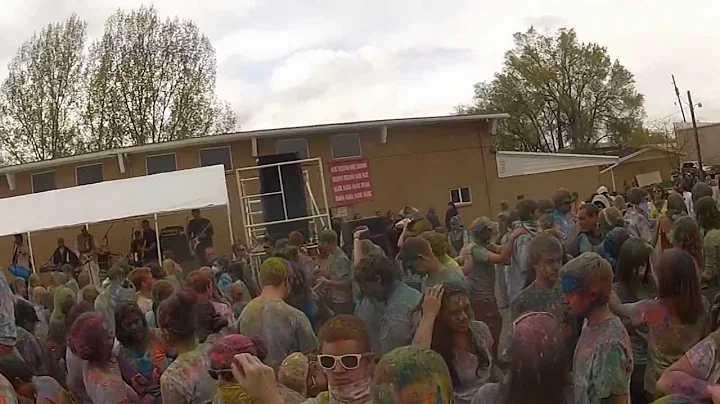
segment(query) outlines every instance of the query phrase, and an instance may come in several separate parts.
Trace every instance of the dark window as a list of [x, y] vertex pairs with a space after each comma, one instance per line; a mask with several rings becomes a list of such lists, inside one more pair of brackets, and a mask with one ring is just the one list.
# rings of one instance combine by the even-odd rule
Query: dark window
[[33, 193], [43, 192], [56, 189], [56, 171], [47, 172], [35, 174], [32, 175], [32, 189]]
[[472, 203], [470, 188], [466, 187], [462, 188], [458, 188], [452, 189], [450, 191], [451, 202], [458, 204], [468, 204]]
[[349, 134], [345, 135], [338, 135], [330, 137], [332, 158], [337, 159], [354, 157], [358, 157], [362, 156], [360, 138], [358, 134]]
[[225, 146], [221, 147], [217, 147], [204, 149], [199, 150], [200, 158], [200, 166], [202, 167], [218, 165], [223, 165], [226, 171], [232, 170], [232, 163], [231, 150], [229, 146]]
[[103, 168], [102, 164], [95, 164], [93, 165], [89, 165], [76, 167], [76, 181], [77, 185], [84, 185], [102, 182], [104, 179], [103, 172]]
[[276, 154], [292, 153], [294, 152], [298, 154], [299, 159], [305, 159], [309, 158], [309, 152], [308, 143], [306, 139], [302, 138], [296, 139], [283, 139], [276, 142]]
[[158, 155], [146, 157], [146, 170], [148, 175], [160, 173], [177, 171], [175, 153], [170, 153], [168, 154]]

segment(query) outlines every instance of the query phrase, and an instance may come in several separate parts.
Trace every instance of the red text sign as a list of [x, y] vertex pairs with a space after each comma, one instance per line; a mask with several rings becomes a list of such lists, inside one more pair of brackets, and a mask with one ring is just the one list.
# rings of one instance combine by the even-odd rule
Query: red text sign
[[330, 163], [329, 168], [334, 201], [336, 206], [345, 206], [367, 201], [372, 200], [373, 196], [369, 167], [369, 163], [367, 159], [355, 159], [334, 162]]

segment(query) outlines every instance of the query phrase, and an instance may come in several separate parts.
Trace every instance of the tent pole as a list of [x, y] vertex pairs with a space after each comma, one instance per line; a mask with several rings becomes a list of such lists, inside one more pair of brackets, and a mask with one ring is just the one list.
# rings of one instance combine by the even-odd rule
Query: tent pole
[[28, 230], [27, 235], [28, 245], [29, 249], [30, 259], [31, 264], [33, 273], [37, 273], [37, 269], [35, 263], [31, 238], [30, 236], [31, 234]]
[[611, 175], [613, 190], [613, 191], [617, 192], [616, 184], [615, 180], [614, 171], [612, 168], [610, 171]]
[[232, 251], [232, 246], [234, 243], [234, 236], [232, 222], [231, 215], [231, 211], [229, 203], [226, 207], [228, 222], [229, 229], [229, 233], [231, 244], [231, 249]]
[[157, 213], [154, 213], [154, 222], [156, 234], [156, 247], [158, 255], [158, 259], [159, 263], [162, 263], [162, 253], [160, 243], [160, 236], [158, 224], [158, 218]]

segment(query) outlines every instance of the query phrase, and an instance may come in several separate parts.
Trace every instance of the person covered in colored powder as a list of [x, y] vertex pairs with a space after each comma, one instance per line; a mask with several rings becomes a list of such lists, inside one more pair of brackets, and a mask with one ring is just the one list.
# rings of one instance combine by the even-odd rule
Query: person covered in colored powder
[[527, 313], [538, 311], [551, 313], [563, 327], [564, 337], [570, 348], [574, 347], [579, 329], [576, 319], [569, 315], [567, 305], [564, 300], [563, 294], [559, 284], [559, 271], [562, 265], [563, 255], [563, 249], [559, 240], [551, 235], [543, 234], [534, 238], [529, 245], [530, 260], [532, 271], [529, 279], [531, 283], [524, 289], [520, 293], [511, 305], [510, 314], [512, 320], [516, 320]]
[[90, 312], [80, 315], [71, 328], [68, 343], [73, 353], [81, 359], [87, 361], [83, 371], [83, 379], [88, 397], [94, 403], [141, 403], [141, 399], [134, 388], [124, 382], [117, 367], [117, 363], [113, 359], [114, 336], [105, 321], [103, 316], [97, 313]]
[[[655, 281], [650, 269], [650, 259], [653, 249], [650, 245], [640, 238], [632, 237], [623, 243], [620, 249], [615, 282], [613, 286], [613, 291], [622, 303], [634, 303], [646, 299], [653, 299], [656, 295], [656, 289]], [[648, 400], [644, 385], [645, 372], [649, 359], [647, 338], [648, 330], [647, 326], [628, 328], [632, 344], [634, 365], [631, 381], [631, 399], [633, 403], [642, 403]]]
[[440, 354], [446, 362], [451, 376], [456, 403], [465, 404], [470, 402], [481, 386], [492, 381], [498, 381], [503, 377], [494, 364], [492, 353], [495, 342], [487, 325], [479, 321], [472, 320], [472, 311], [467, 291], [457, 285], [443, 284], [429, 289], [425, 292], [422, 305], [422, 315], [412, 344], [432, 349]]
[[633, 237], [638, 237], [649, 243], [653, 241], [651, 228], [649, 220], [649, 204], [647, 191], [641, 188], [633, 187], [627, 193], [629, 205], [625, 214], [625, 220], [628, 224], [627, 229]]
[[451, 267], [444, 265], [433, 253], [430, 243], [424, 237], [411, 237], [405, 240], [398, 255], [398, 259], [402, 261], [403, 267], [412, 269], [411, 271], [424, 276], [421, 286], [422, 292], [433, 286], [448, 282], [458, 283], [467, 289], [468, 285], [467, 281], [461, 271], [459, 272]]
[[514, 321], [510, 344], [511, 357], [507, 376], [502, 382], [484, 384], [473, 399], [472, 404], [497, 404], [544, 403], [573, 404], [573, 389], [569, 375], [571, 371], [570, 351], [567, 347], [559, 319], [547, 312], [527, 312]]
[[704, 197], [697, 200], [694, 206], [694, 208], [699, 226], [704, 230], [703, 247], [703, 258], [701, 275], [703, 288], [705, 289], [704, 294], [708, 299], [712, 299], [711, 303], [715, 302], [717, 293], [719, 288], [720, 279], [718, 278], [720, 274], [720, 211], [715, 200], [710, 197]]
[[530, 270], [529, 243], [539, 232], [537, 217], [538, 204], [534, 200], [528, 199], [524, 199], [517, 204], [519, 223], [515, 230], [519, 230], [522, 233], [517, 236], [514, 243], [509, 266], [505, 269], [505, 285], [507, 289], [507, 296], [510, 303], [518, 296], [522, 289], [526, 286], [528, 274]]
[[207, 372], [209, 361], [207, 357], [207, 349], [197, 343], [196, 326], [192, 313], [198, 297], [195, 291], [186, 288], [181, 290], [161, 303], [158, 312], [158, 325], [165, 340], [177, 350], [177, 358], [165, 369], [160, 378], [160, 389], [163, 402], [170, 403], [207, 403], [212, 401], [215, 396], [217, 389], [216, 383]]
[[[217, 392], [213, 404], [252, 404], [254, 401], [245, 388], [234, 379], [232, 372], [232, 362], [235, 355], [246, 353], [254, 356], [261, 360], [265, 357], [266, 352], [261, 340], [244, 336], [239, 334], [231, 334], [223, 337], [214, 342], [208, 353], [210, 364], [208, 372], [213, 379], [217, 381]], [[284, 404], [298, 404], [306, 400], [303, 396], [282, 385], [277, 385]]]
[[324, 253], [328, 254], [328, 261], [329, 277], [318, 276], [316, 287], [320, 287], [324, 289], [332, 302], [332, 309], [335, 314], [352, 314], [354, 311], [354, 305], [352, 289], [352, 262], [338, 245], [338, 235], [332, 230], [327, 230], [320, 233], [319, 240], [320, 247]]
[[260, 296], [252, 300], [244, 309], [239, 319], [238, 326], [239, 333], [245, 335], [259, 336], [266, 345], [268, 352], [265, 362], [273, 368], [277, 369], [285, 357], [294, 352], [310, 352], [317, 349], [318, 343], [309, 320], [301, 311], [291, 306], [284, 301], [290, 291], [290, 267], [288, 262], [281, 258], [274, 257], [266, 260], [261, 264], [259, 277], [262, 290]]
[[[515, 240], [519, 235], [523, 234], [522, 230], [514, 231], [502, 247], [497, 246], [491, 243], [494, 234], [497, 230], [498, 224], [485, 217], [476, 218], [471, 224], [470, 231], [474, 243], [469, 256], [464, 263], [463, 270], [466, 275], [470, 288], [470, 296], [475, 319], [484, 322], [490, 329], [494, 341], [499, 341], [502, 328], [502, 320], [495, 295], [496, 277], [496, 265], [501, 265], [508, 261], [512, 253]], [[497, 358], [497, 343], [493, 348], [493, 356]]]
[[656, 389], [656, 384], [663, 371], [680, 358], [693, 346], [710, 333], [709, 303], [700, 293], [699, 281], [692, 256], [681, 250], [670, 250], [662, 254], [656, 273], [658, 283], [657, 299], [648, 299], [633, 303], [618, 305], [617, 299], [613, 299], [612, 309], [625, 318], [628, 328], [635, 329], [644, 326], [648, 328], [649, 361], [645, 372], [644, 387], [650, 399], [661, 398]]
[[555, 208], [553, 216], [554, 218], [554, 228], [561, 241], [565, 241], [569, 237], [575, 232], [575, 222], [571, 214], [571, 212], [574, 201], [572, 194], [566, 188], [560, 188], [553, 192], [552, 198]]
[[383, 256], [372, 254], [360, 261], [355, 270], [355, 278], [363, 295], [372, 300], [371, 307], [376, 310], [361, 311], [359, 305], [357, 314], [373, 331], [370, 335], [373, 350], [376, 355], [381, 356], [394, 349], [411, 343], [414, 325], [413, 320], [413, 310], [419, 305], [423, 294], [404, 283], [400, 278], [400, 273], [394, 260]]
[[[148, 328], [145, 316], [135, 302], [124, 302], [116, 311], [116, 337], [120, 344], [116, 354], [118, 365], [124, 380], [129, 386], [138, 381], [144, 388], [145, 392], [161, 401], [159, 381], [161, 375], [173, 359], [168, 353], [171, 349], [164, 341], [157, 328]], [[176, 356], [173, 349], [172, 357]]]
[[631, 374], [633, 367], [632, 348], [629, 336], [621, 320], [610, 311], [608, 304], [612, 290], [613, 272], [609, 263], [595, 253], [585, 253], [563, 265], [560, 271], [560, 282], [571, 315], [585, 318], [585, 322], [574, 353], [572, 378], [574, 387], [575, 404], [598, 404], [604, 401], [627, 403], [629, 399]]

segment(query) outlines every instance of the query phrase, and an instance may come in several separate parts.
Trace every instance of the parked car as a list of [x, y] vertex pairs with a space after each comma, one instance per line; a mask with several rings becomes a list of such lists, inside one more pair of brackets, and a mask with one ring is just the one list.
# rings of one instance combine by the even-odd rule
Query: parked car
[[[700, 165], [698, 161], [686, 161], [682, 163], [681, 168], [683, 172], [695, 172], [699, 177], [699, 171]], [[714, 176], [716, 173], [715, 167], [704, 164], [702, 168], [705, 176]]]

